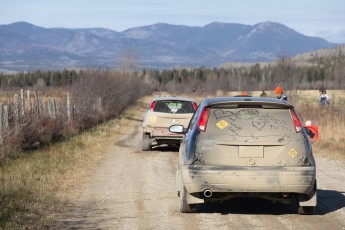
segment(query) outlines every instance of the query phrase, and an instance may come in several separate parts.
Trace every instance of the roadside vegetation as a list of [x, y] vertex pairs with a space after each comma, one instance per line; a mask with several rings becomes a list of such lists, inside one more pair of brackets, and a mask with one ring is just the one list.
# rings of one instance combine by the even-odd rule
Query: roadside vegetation
[[55, 143], [51, 145], [47, 145], [40, 149], [20, 154], [15, 160], [11, 160], [0, 166], [0, 229], [43, 229], [61, 213], [65, 212], [70, 207], [69, 203], [78, 193], [87, 180], [91, 175], [92, 169], [96, 167], [104, 154], [106, 155], [105, 146], [110, 146], [114, 143], [113, 134], [116, 130], [117, 124], [117, 120], [112, 120], [85, 131], [80, 134], [66, 138], [64, 141]]
[[[289, 96], [289, 100], [298, 110], [304, 121], [309, 120], [320, 128], [320, 139], [312, 143], [316, 149], [326, 151], [331, 155], [336, 154], [345, 158], [345, 139], [342, 134], [345, 122], [345, 81], [343, 77], [345, 70], [345, 55], [340, 51], [331, 56], [312, 55], [310, 59], [297, 60], [281, 54], [275, 63], [258, 64], [207, 69], [203, 68], [131, 71], [124, 72], [97, 70], [72, 70], [10, 74], [0, 74], [0, 102], [2, 106], [7, 105], [8, 115], [7, 124], [2, 123], [0, 153], [0, 229], [43, 228], [49, 221], [54, 219], [56, 213], [63, 212], [71, 195], [66, 195], [76, 193], [88, 174], [89, 168], [95, 167], [105, 153], [99, 150], [103, 146], [115, 143], [110, 134], [114, 131], [118, 120], [137, 109], [147, 106], [142, 98], [156, 92], [166, 91], [172, 95], [182, 95], [201, 99], [212, 96], [238, 95], [243, 91], [258, 97], [263, 89], [267, 92], [268, 97], [275, 97], [273, 91], [277, 85], [282, 86]], [[71, 112], [66, 111], [46, 114], [40, 112], [39, 102], [23, 115], [17, 107], [14, 94], [18, 94], [22, 90], [30, 90], [42, 98], [43, 104], [53, 98], [57, 108], [67, 108], [67, 94], [71, 101]], [[330, 106], [321, 108], [318, 103], [318, 87], [326, 87], [331, 99]]]
[[[118, 116], [128, 107], [134, 103], [138, 98], [151, 93], [153, 88], [141, 78], [133, 73], [125, 73], [96, 70], [89, 70], [77, 72], [73, 71], [52, 72], [44, 73], [38, 72], [5, 76], [1, 76], [0, 111], [0, 139], [1, 143], [0, 150], [0, 163], [7, 159], [15, 157], [19, 151], [29, 151], [60, 140], [95, 126], [103, 122]], [[26, 94], [27, 90], [31, 90], [33, 94], [30, 98], [25, 95], [19, 100], [18, 95], [20, 89], [24, 89]]]

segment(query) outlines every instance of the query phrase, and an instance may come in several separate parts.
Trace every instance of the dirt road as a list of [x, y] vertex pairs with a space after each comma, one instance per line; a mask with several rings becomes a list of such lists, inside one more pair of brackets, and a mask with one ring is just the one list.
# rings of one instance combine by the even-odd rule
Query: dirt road
[[112, 146], [105, 146], [106, 154], [101, 164], [93, 174], [86, 186], [82, 188], [80, 195], [70, 206], [70, 211], [59, 217], [53, 228], [58, 229], [315, 229], [345, 229], [345, 170], [343, 163], [330, 160], [324, 156], [317, 156], [318, 201], [317, 214], [312, 216], [305, 216], [296, 214], [296, 208], [291, 205], [276, 204], [260, 199], [238, 198], [222, 204], [202, 205], [198, 214], [181, 214], [178, 210], [178, 199], [175, 187], [175, 171], [177, 167], [178, 149], [162, 148], [146, 152], [141, 152], [141, 124], [144, 111], [142, 109], [121, 121], [118, 127], [114, 129], [114, 142]]

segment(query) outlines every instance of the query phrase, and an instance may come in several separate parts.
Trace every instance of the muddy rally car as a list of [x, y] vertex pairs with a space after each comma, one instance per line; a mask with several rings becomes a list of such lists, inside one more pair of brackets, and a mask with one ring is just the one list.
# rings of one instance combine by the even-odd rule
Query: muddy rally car
[[173, 145], [180, 144], [184, 134], [178, 134], [170, 132], [169, 129], [170, 125], [179, 124], [185, 126], [189, 124], [190, 120], [194, 113], [197, 108], [197, 105], [196, 101], [190, 98], [176, 97], [155, 97], [152, 101], [148, 110], [145, 114], [143, 123], [142, 127], [143, 129], [142, 150], [146, 151], [151, 149], [152, 147], [164, 144], [169, 145]]
[[179, 195], [181, 212], [196, 212], [199, 203], [222, 201], [237, 197], [252, 196], [285, 203], [295, 203], [299, 214], [314, 214], [317, 202], [316, 195], [317, 188], [316, 181], [316, 166], [310, 141], [295, 108], [288, 102], [272, 98], [246, 97], [224, 97], [206, 99], [201, 102], [188, 127], [181, 124], [171, 126], [169, 131], [180, 134], [186, 134], [180, 145], [179, 156], [179, 168], [176, 174], [177, 189]]

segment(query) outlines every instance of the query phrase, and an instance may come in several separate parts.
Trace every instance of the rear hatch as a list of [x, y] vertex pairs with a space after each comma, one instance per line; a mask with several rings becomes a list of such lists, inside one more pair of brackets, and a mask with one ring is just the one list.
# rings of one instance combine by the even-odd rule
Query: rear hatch
[[227, 166], [292, 166], [303, 165], [306, 156], [305, 139], [299, 118], [293, 108], [288, 105], [252, 102], [246, 102], [241, 104], [224, 104], [214, 106], [208, 109], [208, 117], [205, 131], [201, 131], [196, 148], [196, 152], [202, 156], [203, 163], [208, 165]]
[[165, 101], [159, 101], [153, 102], [149, 119], [150, 119], [150, 123], [151, 127], [158, 128], [168, 128], [172, 125], [179, 124], [183, 125], [187, 127], [192, 116], [196, 108], [196, 104], [191, 101], [178, 101], [169, 100]]
[[150, 119], [151, 127], [159, 128], [158, 127], [168, 128], [172, 125], [179, 124], [183, 125], [186, 127], [187, 127], [191, 118], [193, 114], [194, 113], [186, 114], [169, 114], [163, 113], [155, 112], [150, 114]]

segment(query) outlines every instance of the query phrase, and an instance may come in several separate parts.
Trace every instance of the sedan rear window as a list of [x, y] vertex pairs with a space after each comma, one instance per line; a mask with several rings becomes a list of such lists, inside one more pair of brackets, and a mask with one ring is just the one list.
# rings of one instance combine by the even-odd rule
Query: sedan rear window
[[179, 114], [190, 113], [194, 113], [194, 110], [193, 103], [189, 101], [156, 101], [156, 103], [153, 109], [154, 112], [172, 113], [175, 114], [175, 113]]

